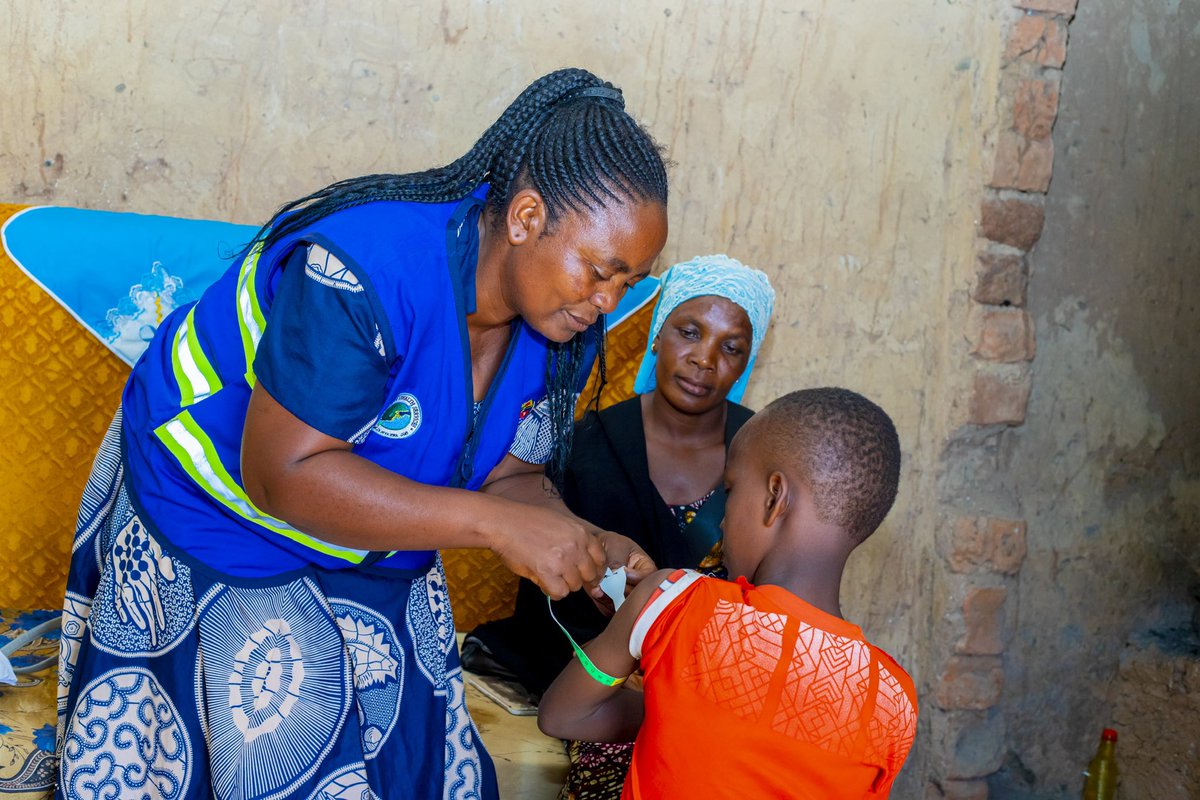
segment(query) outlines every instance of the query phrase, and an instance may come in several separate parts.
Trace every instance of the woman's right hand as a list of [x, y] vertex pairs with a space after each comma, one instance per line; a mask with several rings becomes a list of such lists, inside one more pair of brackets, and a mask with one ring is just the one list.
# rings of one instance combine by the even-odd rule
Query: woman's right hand
[[607, 565], [607, 556], [599, 539], [593, 533], [594, 528], [576, 518], [545, 507], [521, 504], [516, 514], [493, 520], [495, 529], [489, 534], [489, 547], [511, 571], [534, 582], [544, 593], [557, 600], [578, 589], [596, 585], [603, 576]]

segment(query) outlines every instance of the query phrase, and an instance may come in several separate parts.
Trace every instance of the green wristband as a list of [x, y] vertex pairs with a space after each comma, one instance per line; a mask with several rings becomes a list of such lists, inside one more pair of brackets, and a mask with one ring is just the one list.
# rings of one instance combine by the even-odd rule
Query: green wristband
[[575, 641], [571, 635], [554, 614], [551, 599], [547, 594], [547, 604], [551, 617], [567, 637], [574, 651], [576, 657], [588, 675], [593, 679], [604, 686], [613, 687], [621, 685], [627, 680], [628, 676], [618, 678], [607, 673], [597, 667], [589, 657]]

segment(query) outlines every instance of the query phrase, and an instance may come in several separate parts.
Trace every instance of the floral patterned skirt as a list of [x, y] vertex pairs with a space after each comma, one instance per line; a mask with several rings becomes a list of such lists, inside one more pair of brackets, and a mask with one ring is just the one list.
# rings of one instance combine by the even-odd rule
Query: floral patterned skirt
[[384, 568], [332, 570], [316, 568], [268, 579], [240, 579], [221, 574], [174, 548], [162, 533], [150, 530], [131, 504], [120, 453], [120, 411], [96, 459], [81, 505], [64, 607], [58, 694], [58, 796], [65, 798], [496, 798], [495, 771], [466, 709], [452, 617], [439, 558], [426, 570], [405, 572]]
[[607, 743], [580, 741], [570, 741], [567, 749], [570, 765], [565, 784], [559, 795], [559, 800], [619, 800], [630, 764], [634, 745], [630, 743]]

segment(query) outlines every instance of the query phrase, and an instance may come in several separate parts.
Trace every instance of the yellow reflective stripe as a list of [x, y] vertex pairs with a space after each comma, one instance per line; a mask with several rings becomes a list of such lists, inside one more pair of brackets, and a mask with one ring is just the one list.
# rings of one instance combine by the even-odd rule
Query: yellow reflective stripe
[[361, 563], [370, 551], [339, 547], [303, 533], [284, 522], [257, 509], [245, 493], [221, 463], [212, 442], [186, 409], [173, 419], [156, 428], [155, 433], [193, 479], [203, 490], [228, 509], [246, 520], [322, 553], [354, 563]]
[[194, 306], [177, 330], [172, 349], [172, 365], [175, 378], [180, 391], [182, 406], [186, 407], [210, 396], [220, 389], [222, 384], [211, 363], [200, 346], [194, 328]]
[[266, 324], [260, 307], [255, 289], [255, 277], [257, 264], [262, 251], [263, 242], [256, 243], [243, 261], [239, 274], [237, 289], [237, 309], [246, 367], [245, 377], [249, 386], [254, 387], [255, 381], [252, 366], [256, 350]]

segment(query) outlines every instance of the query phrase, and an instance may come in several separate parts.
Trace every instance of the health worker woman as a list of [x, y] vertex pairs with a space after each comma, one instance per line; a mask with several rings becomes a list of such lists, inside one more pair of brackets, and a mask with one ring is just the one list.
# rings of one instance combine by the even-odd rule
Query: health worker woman
[[584, 70], [566, 69], [544, 76], [526, 88], [466, 154], [441, 169], [347, 179], [284, 206], [201, 299], [168, 316], [133, 371], [84, 493], [66, 594], [59, 694], [60, 797], [252, 798], [365, 797], [496, 797], [495, 773], [467, 712], [439, 548], [484, 547], [554, 598], [585, 586], [592, 591], [607, 565], [622, 564], [637, 577], [653, 567], [640, 547], [571, 515], [544, 483], [543, 464], [559, 475], [571, 446], [573, 404], [588, 348], [626, 288], [647, 274], [667, 239], [667, 180], [659, 148], [625, 109], [620, 91]]

